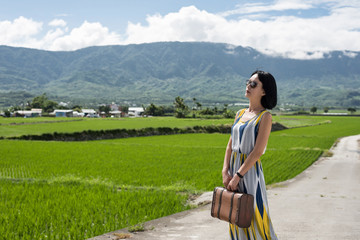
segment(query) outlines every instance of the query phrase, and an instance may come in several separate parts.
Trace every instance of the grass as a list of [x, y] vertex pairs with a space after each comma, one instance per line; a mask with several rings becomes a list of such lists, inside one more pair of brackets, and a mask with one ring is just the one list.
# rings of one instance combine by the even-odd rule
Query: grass
[[[186, 201], [190, 194], [213, 190], [213, 187], [222, 185], [221, 172], [225, 148], [230, 135], [224, 134], [186, 134], [178, 135], [145, 137], [85, 142], [53, 142], [0, 140], [0, 198], [6, 200], [0, 202], [0, 235], [6, 239], [84, 239], [129, 226], [141, 226], [142, 222], [188, 209]], [[295, 176], [312, 164], [322, 153], [330, 148], [337, 138], [349, 135], [360, 134], [360, 118], [350, 117], [311, 117], [294, 117], [296, 120], [282, 119], [290, 117], [282, 116], [273, 116], [283, 121], [299, 121], [293, 127], [300, 123], [313, 126], [283, 130], [271, 133], [266, 152], [261, 158], [267, 184], [283, 181]], [[151, 124], [164, 124], [166, 119], [159, 118], [159, 122]], [[315, 125], [328, 120], [332, 121], [325, 124]], [[145, 124], [146, 119], [136, 122]], [[133, 121], [129, 126], [135, 126]], [[155, 117], [149, 121], [156, 121]]]
[[[119, 129], [123, 128], [128, 129], [136, 129], [148, 127], [179, 127], [177, 128], [200, 125], [209, 125], [232, 124], [233, 119], [191, 119], [193, 118], [180, 119], [173, 117], [150, 117], [148, 118], [140, 118], [100, 119], [78, 118], [0, 118], [0, 137], [8, 137], [25, 135], [29, 135], [58, 132], [64, 133], [79, 132], [86, 130], [96, 130]], [[279, 122], [288, 127], [296, 127], [321, 123], [325, 121], [323, 117], [311, 117], [307, 116], [303, 117], [299, 116], [294, 117], [282, 116], [274, 116], [274, 121]]]
[[[118, 129], [136, 129], [148, 127], [183, 127], [201, 125], [209, 125], [228, 124], [232, 122], [232, 119], [190, 119], [180, 119], [173, 117], [151, 117], [147, 118], [138, 118], [104, 119], [70, 118], [74, 121], [64, 121], [64, 117], [59, 121], [48, 122], [48, 123], [37, 122], [32, 119], [22, 119], [22, 123], [32, 123], [30, 124], [13, 125], [5, 124], [0, 125], [0, 136], [5, 137], [47, 133], [60, 132], [68, 133], [75, 132], [80, 132], [86, 130], [95, 130]], [[4, 118], [0, 121], [0, 122], [4, 121]]]
[[0, 196], [3, 200], [0, 205], [0, 228], [1, 238], [7, 239], [85, 239], [126, 226], [137, 224], [140, 220], [144, 221], [170, 214], [187, 209], [185, 205], [186, 197], [171, 191], [149, 190], [141, 190], [122, 191], [99, 184], [83, 184], [76, 182], [55, 182], [51, 183], [39, 181], [20, 181], [0, 180], [1, 188]]

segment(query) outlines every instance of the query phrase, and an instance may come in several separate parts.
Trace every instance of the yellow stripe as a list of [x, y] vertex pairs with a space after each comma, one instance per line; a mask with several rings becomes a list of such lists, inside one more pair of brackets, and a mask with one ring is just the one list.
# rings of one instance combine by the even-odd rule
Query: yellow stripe
[[[261, 216], [257, 206], [255, 212], [255, 216], [257, 227], [262, 238], [265, 239], [271, 240], [270, 231], [270, 225], [269, 218], [266, 211], [264, 204], [263, 205], [263, 219]], [[265, 237], [266, 234], [266, 239]]]
[[242, 115], [246, 109], [242, 109], [238, 115], [236, 116], [235, 121], [235, 123], [237, 119], [241, 116], [242, 116]]
[[263, 217], [264, 226], [265, 234], [267, 235], [267, 239], [271, 240], [270, 239], [270, 227], [269, 218], [266, 211], [264, 204], [263, 206], [264, 210]]
[[248, 229], [246, 228], [242, 228], [247, 239], [248, 233]]
[[266, 239], [265, 236], [264, 231], [264, 227], [263, 220], [261, 216], [257, 206], [256, 205], [255, 214], [255, 218], [257, 227], [261, 237], [263, 238], [261, 239]]
[[255, 240], [257, 240], [255, 229], [254, 224], [254, 219], [253, 217], [251, 224], [251, 229], [254, 239]]

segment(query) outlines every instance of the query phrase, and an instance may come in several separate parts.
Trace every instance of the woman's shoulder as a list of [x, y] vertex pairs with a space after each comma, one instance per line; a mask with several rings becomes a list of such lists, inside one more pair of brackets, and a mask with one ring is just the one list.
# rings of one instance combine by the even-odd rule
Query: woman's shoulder
[[246, 109], [247, 108], [243, 108], [243, 109], [238, 110], [236, 114], [236, 116], [238, 116], [243, 113]]
[[235, 116], [235, 122], [236, 120], [237, 119], [243, 114], [246, 109], [245, 107], [244, 109], [242, 109], [238, 110]]
[[267, 123], [272, 123], [272, 114], [269, 112], [265, 110], [261, 116], [260, 120], [266, 124]]

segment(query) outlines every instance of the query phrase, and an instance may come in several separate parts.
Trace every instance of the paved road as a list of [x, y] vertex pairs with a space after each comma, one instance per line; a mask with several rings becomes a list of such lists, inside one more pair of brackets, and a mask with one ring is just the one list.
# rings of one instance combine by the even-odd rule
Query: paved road
[[[274, 227], [279, 239], [284, 240], [328, 240], [349, 239], [353, 240], [360, 239], [360, 135], [343, 138], [331, 151], [335, 154], [331, 157], [321, 158], [310, 167], [295, 178], [267, 190], [271, 217]], [[129, 233], [124, 229], [93, 238], [91, 240], [119, 239], [120, 236], [136, 240], [158, 240], [162, 239], [173, 240], [198, 239], [217, 240], [228, 239], [228, 224], [210, 216], [210, 204], [207, 205], [191, 210], [145, 223], [146, 232]], [[211, 193], [206, 193], [197, 201], [211, 201]]]

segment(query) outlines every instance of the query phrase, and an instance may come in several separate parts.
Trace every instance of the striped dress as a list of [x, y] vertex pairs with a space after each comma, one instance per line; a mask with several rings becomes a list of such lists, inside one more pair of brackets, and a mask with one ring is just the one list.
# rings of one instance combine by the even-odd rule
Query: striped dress
[[[253, 219], [249, 228], [240, 228], [230, 223], [229, 229], [230, 235], [230, 239], [235, 240], [273, 240], [277, 238], [272, 225], [270, 217], [266, 191], [265, 182], [261, 161], [259, 159], [249, 171], [245, 174], [243, 179], [240, 180], [239, 185], [240, 190], [245, 193], [252, 194], [254, 197], [254, 209], [255, 211]], [[246, 109], [242, 109], [237, 114], [236, 119], [231, 131], [232, 145], [232, 152], [230, 160], [230, 164], [229, 175], [234, 176], [246, 159], [247, 155], [251, 153], [254, 147], [261, 119], [266, 110], [262, 111], [251, 119], [245, 122], [239, 121]]]

